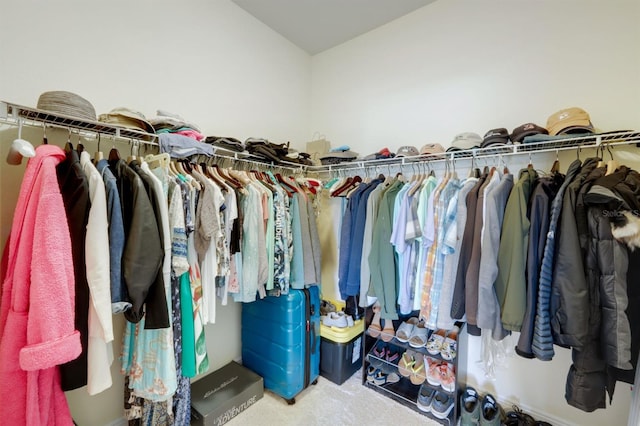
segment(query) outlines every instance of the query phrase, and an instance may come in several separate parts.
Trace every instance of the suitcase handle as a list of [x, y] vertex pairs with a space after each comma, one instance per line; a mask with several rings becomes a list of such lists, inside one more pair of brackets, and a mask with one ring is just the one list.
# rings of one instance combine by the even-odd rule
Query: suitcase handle
[[310, 321], [310, 329], [311, 341], [310, 350], [311, 354], [315, 354], [316, 352], [317, 341], [316, 338], [316, 328], [315, 323], [314, 321]]

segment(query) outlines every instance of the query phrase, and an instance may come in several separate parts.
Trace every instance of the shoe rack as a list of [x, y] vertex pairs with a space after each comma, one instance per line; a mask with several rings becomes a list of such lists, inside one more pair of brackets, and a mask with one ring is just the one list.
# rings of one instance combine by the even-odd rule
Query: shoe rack
[[[440, 353], [434, 355], [428, 352], [426, 345], [418, 348], [397, 339], [395, 333], [402, 323], [413, 317], [418, 317], [420, 311], [414, 311], [410, 315], [402, 316], [397, 320], [393, 321], [394, 334], [386, 333], [384, 329], [377, 335], [373, 337], [369, 326], [375, 314], [370, 306], [366, 311], [365, 318], [364, 350], [366, 354], [363, 358], [362, 381], [363, 385], [444, 425], [452, 426], [456, 424], [460, 413], [459, 400], [460, 391], [457, 379], [458, 363], [458, 354], [452, 360], [445, 360]], [[422, 386], [427, 387], [422, 391], [432, 395], [438, 392], [443, 393], [439, 398], [449, 397], [452, 405], [450, 411], [444, 415], [441, 404], [437, 406], [438, 410], [432, 410], [432, 403], [425, 412], [424, 397], [419, 399], [423, 404], [418, 404], [419, 394]], [[432, 380], [428, 379], [430, 365], [441, 365], [443, 369], [453, 372], [453, 383], [449, 382], [443, 387], [437, 379], [437, 374], [431, 375]], [[416, 359], [421, 357], [424, 361], [424, 366], [407, 368], [407, 363], [402, 361], [402, 357], [408, 351]], [[464, 323], [457, 321], [458, 332], [456, 338], [456, 344]], [[431, 337], [435, 330], [428, 330], [427, 339]], [[411, 358], [406, 356], [405, 360]]]

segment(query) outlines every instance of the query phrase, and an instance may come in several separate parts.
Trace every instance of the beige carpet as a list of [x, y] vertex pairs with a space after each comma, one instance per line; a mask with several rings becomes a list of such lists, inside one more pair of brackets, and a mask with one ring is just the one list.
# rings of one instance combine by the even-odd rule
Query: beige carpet
[[284, 426], [367, 426], [409, 426], [418, 425], [435, 426], [440, 424], [425, 416], [373, 390], [367, 388], [361, 384], [361, 372], [357, 371], [353, 376], [340, 386], [322, 377], [318, 378], [318, 384], [307, 388], [295, 398], [296, 403], [290, 406], [280, 397], [266, 390], [263, 398], [226, 424], [232, 426], [269, 426], [273, 425]]

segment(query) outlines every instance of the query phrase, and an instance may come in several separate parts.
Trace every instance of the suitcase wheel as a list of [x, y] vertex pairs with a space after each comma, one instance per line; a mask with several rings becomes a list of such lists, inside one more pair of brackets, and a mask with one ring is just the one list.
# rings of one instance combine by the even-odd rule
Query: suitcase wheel
[[289, 399], [285, 399], [285, 401], [286, 401], [288, 405], [294, 405], [296, 401], [295, 402], [295, 398], [291, 398]]

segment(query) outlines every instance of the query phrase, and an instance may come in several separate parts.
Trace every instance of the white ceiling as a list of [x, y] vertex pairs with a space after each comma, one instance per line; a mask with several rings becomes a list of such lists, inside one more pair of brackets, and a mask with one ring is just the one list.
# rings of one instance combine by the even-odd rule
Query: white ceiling
[[231, 0], [236, 4], [289, 40], [312, 55], [319, 53], [396, 19], [436, 0]]

